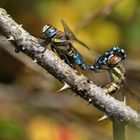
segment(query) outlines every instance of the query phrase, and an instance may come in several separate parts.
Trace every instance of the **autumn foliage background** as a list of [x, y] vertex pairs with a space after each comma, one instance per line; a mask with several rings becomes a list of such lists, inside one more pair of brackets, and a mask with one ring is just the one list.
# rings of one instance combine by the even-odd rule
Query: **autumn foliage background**
[[[111, 122], [107, 120], [100, 122], [96, 122], [103, 114], [91, 105], [87, 105], [87, 103], [78, 97], [70, 90], [66, 90], [61, 93], [56, 92], [63, 85], [49, 74], [43, 70], [25, 56], [21, 54], [11, 53], [11, 44], [3, 42], [0, 38], [0, 117], [0, 139], [3, 140], [77, 140], [108, 140], [112, 138], [112, 133]], [[75, 46], [84, 57], [89, 64], [93, 64], [97, 55], [115, 46], [119, 46], [125, 49], [127, 53], [127, 60], [124, 62], [128, 72], [135, 77], [131, 82], [136, 82], [134, 89], [140, 93], [140, 89], [137, 89], [140, 81], [140, 76], [139, 72], [140, 68], [140, 54], [139, 56], [140, 48], [140, 0], [90, 0], [85, 1], [77, 0], [11, 0], [0, 0], [0, 7], [5, 8], [17, 23], [22, 24], [24, 29], [26, 29], [31, 35], [40, 36], [42, 27], [48, 23], [56, 26], [59, 30], [63, 30], [60, 20], [63, 19], [69, 26], [80, 40], [89, 45], [92, 51], [89, 51], [79, 45], [74, 43]], [[88, 76], [92, 80], [98, 84], [106, 83], [109, 79], [107, 73], [102, 73], [84, 72], [78, 68], [78, 70]], [[130, 140], [136, 140], [140, 139], [140, 133], [133, 128], [127, 127], [126, 131], [127, 139]], [[131, 99], [127, 101], [133, 107], [139, 109]]]

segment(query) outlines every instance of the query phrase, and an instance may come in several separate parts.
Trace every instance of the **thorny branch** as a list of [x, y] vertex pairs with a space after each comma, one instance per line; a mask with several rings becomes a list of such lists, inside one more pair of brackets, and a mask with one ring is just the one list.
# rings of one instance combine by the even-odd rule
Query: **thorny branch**
[[88, 80], [83, 74], [79, 75], [78, 76], [77, 71], [74, 70], [66, 64], [51, 51], [47, 50], [43, 53], [44, 47], [41, 46], [36, 38], [32, 36], [26, 31], [10, 17], [4, 9], [0, 8], [0, 30], [2, 34], [8, 38], [10, 38], [11, 42], [15, 45], [16, 49], [18, 48], [19, 49], [24, 53], [33, 59], [41, 66], [51, 74], [57, 79], [63, 83], [67, 83], [74, 92], [82, 98], [89, 102], [99, 109], [100, 110], [106, 113], [111, 119], [115, 119], [120, 122], [127, 123], [131, 125], [135, 126], [140, 129], [140, 115], [134, 110], [127, 106], [123, 103], [119, 101], [118, 101], [109, 95], [106, 95], [105, 91], [99, 87], [94, 84], [93, 83], [93, 82]]

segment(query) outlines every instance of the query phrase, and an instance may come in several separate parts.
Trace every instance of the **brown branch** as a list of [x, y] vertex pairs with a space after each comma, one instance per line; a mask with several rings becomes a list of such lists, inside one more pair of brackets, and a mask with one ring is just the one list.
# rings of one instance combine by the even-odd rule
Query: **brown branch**
[[79, 75], [78, 76], [77, 71], [74, 70], [66, 64], [51, 51], [47, 50], [43, 53], [41, 52], [45, 49], [39, 43], [37, 39], [32, 36], [27, 32], [10, 17], [5, 10], [0, 8], [0, 30], [2, 34], [8, 38], [14, 39], [12, 42], [14, 43], [16, 48], [20, 48], [23, 53], [24, 53], [33, 59], [35, 59], [40, 66], [41, 66], [56, 78], [60, 81], [64, 83], [67, 83], [74, 92], [81, 97], [95, 106], [102, 111], [104, 111], [111, 119], [115, 119], [121, 122], [128, 123], [137, 127], [140, 128], [140, 115], [134, 110], [127, 106], [123, 103], [119, 101], [118, 101], [109, 95], [106, 95], [105, 91], [99, 87], [98, 87], [86, 78], [83, 74]]

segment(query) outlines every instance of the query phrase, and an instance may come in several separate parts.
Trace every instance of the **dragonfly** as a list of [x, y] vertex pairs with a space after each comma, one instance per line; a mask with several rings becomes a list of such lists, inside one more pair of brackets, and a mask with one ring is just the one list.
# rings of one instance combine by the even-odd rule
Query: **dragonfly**
[[[106, 93], [111, 95], [114, 96], [114, 93], [116, 98], [122, 101], [124, 100], [124, 98], [120, 99], [121, 97], [122, 96], [117, 96], [119, 95], [115, 93], [123, 94], [122, 95], [124, 96], [122, 97], [132, 95], [131, 96], [137, 101], [140, 102], [140, 96], [136, 90], [136, 87], [138, 90], [140, 79], [140, 73], [138, 72], [127, 72], [127, 71], [123, 64], [121, 64], [122, 60], [125, 60], [126, 56], [124, 49], [118, 47], [114, 47], [109, 50], [108, 50], [102, 55], [98, 58], [93, 66], [91, 66], [91, 70], [97, 72], [101, 70], [107, 70], [110, 76], [111, 82], [110, 82], [106, 84], [101, 86], [104, 90], [105, 88]], [[137, 77], [134, 77], [134, 73], [137, 74]], [[133, 88], [131, 89], [129, 87], [131, 86]], [[135, 88], [135, 92], [134, 90], [131, 90]], [[139, 90], [140, 92], [140, 87]]]
[[51, 47], [52, 51], [53, 51], [58, 54], [60, 58], [66, 62], [67, 64], [73, 68], [75, 68], [75, 65], [79, 65], [80, 68], [84, 70], [89, 70], [89, 66], [88, 65], [85, 61], [85, 60], [82, 56], [74, 46], [72, 43], [72, 41], [74, 41], [78, 43], [82, 46], [89, 50], [91, 49], [83, 42], [76, 37], [72, 31], [68, 26], [63, 20], [61, 20], [62, 26], [63, 24], [64, 31], [60, 31], [55, 27], [51, 25], [48, 24], [43, 27], [41, 32], [42, 36], [41, 38], [44, 39], [43, 45], [44, 44], [46, 48], [49, 46]]
[[107, 94], [111, 94], [111, 95], [113, 94], [120, 89], [123, 84], [125, 80], [125, 74], [126, 76], [125, 72], [126, 73], [124, 68], [123, 65], [120, 64], [120, 62], [126, 58], [126, 54], [124, 50], [124, 49], [117, 47], [113, 47], [113, 48], [107, 51], [95, 61], [97, 62], [92, 66], [91, 65], [91, 70], [92, 68], [95, 72], [96, 71], [100, 69], [103, 70], [107, 70], [109, 72], [110, 76], [111, 82], [102, 86], [102, 88], [104, 88], [105, 89]]

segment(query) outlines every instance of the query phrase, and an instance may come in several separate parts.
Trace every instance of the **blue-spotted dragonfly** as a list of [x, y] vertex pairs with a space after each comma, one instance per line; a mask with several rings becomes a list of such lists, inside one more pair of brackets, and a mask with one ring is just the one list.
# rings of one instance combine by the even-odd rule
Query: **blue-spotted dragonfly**
[[72, 43], [72, 41], [76, 41], [77, 42], [81, 45], [90, 50], [88, 46], [76, 37], [69, 27], [68, 26], [63, 20], [61, 20], [62, 26], [63, 24], [64, 31], [60, 31], [56, 28], [53, 26], [48, 24], [43, 27], [41, 32], [42, 36], [41, 38], [44, 39], [43, 45], [44, 44], [46, 48], [49, 46], [51, 47], [52, 51], [53, 51], [58, 54], [60, 58], [64, 60], [68, 65], [74, 68], [76, 66], [74, 65], [79, 65], [80, 68], [84, 70], [88, 70], [89, 68], [88, 64], [87, 64], [82, 56], [77, 50]]
[[[140, 81], [139, 76], [140, 78], [140, 76], [139, 72], [137, 72], [138, 77], [136, 77], [133, 76], [136, 75], [136, 72], [131, 73], [126, 70], [123, 64], [119, 63], [126, 58], [126, 54], [124, 50], [124, 49], [117, 47], [113, 47], [113, 48], [107, 51], [97, 59], [95, 63], [90, 69], [96, 72], [100, 70], [107, 70], [110, 76], [111, 80], [108, 84], [102, 85], [102, 89], [103, 87], [105, 89], [107, 94], [111, 94], [112, 95], [117, 92], [119, 91], [123, 91], [121, 92], [124, 96], [128, 96], [130, 95], [136, 99], [139, 103], [140, 101], [140, 95], [138, 91], [134, 90], [134, 86], [135, 87], [138, 89]], [[131, 89], [130, 90], [130, 85], [133, 88]], [[117, 96], [117, 94], [114, 95]], [[123, 100], [122, 98], [121, 100]]]

